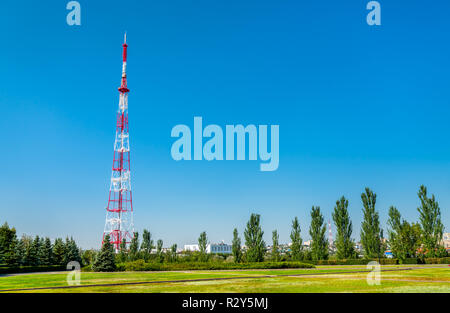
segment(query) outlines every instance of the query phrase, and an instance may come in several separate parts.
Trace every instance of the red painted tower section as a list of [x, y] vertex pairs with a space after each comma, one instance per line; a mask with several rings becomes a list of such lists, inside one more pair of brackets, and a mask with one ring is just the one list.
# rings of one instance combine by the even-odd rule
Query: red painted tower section
[[103, 234], [103, 242], [106, 235], [110, 235], [110, 240], [114, 247], [118, 253], [121, 243], [129, 244], [134, 235], [133, 214], [131, 183], [131, 170], [129, 137], [128, 114], [128, 96], [129, 90], [127, 86], [127, 76], [126, 72], [127, 66], [127, 52], [126, 33], [123, 48], [123, 60], [121, 85], [118, 89], [120, 94], [119, 108], [117, 114], [116, 133], [110, 190], [109, 195], [104, 233]]

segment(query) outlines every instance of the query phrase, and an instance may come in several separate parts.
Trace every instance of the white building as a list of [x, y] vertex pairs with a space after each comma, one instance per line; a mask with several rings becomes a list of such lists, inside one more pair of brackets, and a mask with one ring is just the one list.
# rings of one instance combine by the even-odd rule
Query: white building
[[[214, 253], [231, 254], [232, 252], [232, 246], [224, 243], [225, 242], [220, 242], [222, 243], [214, 244], [207, 244], [206, 251], [206, 253], [210, 253], [208, 254]], [[191, 244], [189, 245], [184, 245], [184, 251], [190, 251], [194, 252], [195, 251], [200, 251], [199, 246], [198, 244]]]

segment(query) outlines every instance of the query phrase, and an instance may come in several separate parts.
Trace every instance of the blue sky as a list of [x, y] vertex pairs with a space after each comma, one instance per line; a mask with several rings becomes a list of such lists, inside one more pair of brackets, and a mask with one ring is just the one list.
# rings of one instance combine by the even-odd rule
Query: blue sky
[[[378, 194], [378, 209], [384, 226], [389, 205], [395, 205], [409, 221], [418, 220], [418, 187], [424, 183], [437, 196], [447, 230], [450, 224], [450, 145], [450, 95], [450, 58], [448, 1], [382, 1], [382, 26], [373, 28], [366, 24], [366, 1], [244, 1], [240, 0], [218, 1], [82, 1], [82, 26], [66, 25], [66, 1], [4, 1], [0, 11], [1, 47], [0, 106], [2, 113], [3, 178], [1, 182], [0, 222], [6, 220], [23, 234], [57, 237], [71, 235], [85, 248], [99, 247], [103, 230], [109, 185], [121, 68], [121, 46], [124, 31], [128, 31], [129, 53], [128, 70], [133, 196], [137, 231], [149, 228], [155, 239], [162, 238], [166, 245], [194, 243], [201, 231], [206, 231], [211, 241], [230, 241], [234, 226], [242, 233], [251, 212], [261, 213], [266, 242], [270, 242], [272, 230], [278, 229], [281, 242], [289, 242], [290, 223], [295, 215], [300, 218], [303, 239], [307, 240], [311, 205], [320, 205], [328, 221], [336, 200], [344, 194], [350, 201], [349, 208], [354, 226], [354, 238], [358, 239], [362, 213], [361, 194], [367, 185]], [[171, 157], [171, 128], [178, 124], [193, 125], [193, 116], [202, 116], [204, 124], [280, 124], [280, 166], [276, 172], [259, 172], [259, 161], [175, 162]]]

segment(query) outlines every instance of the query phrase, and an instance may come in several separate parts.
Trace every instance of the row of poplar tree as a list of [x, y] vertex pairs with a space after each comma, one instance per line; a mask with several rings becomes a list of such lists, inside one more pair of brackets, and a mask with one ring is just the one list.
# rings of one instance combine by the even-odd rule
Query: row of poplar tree
[[[291, 243], [288, 253], [282, 255], [279, 242], [279, 236], [277, 230], [272, 231], [272, 245], [270, 254], [263, 238], [264, 234], [261, 225], [261, 217], [257, 214], [251, 215], [244, 232], [244, 239], [245, 245], [243, 246], [237, 229], [233, 230], [232, 253], [234, 262], [261, 262], [269, 259], [273, 261], [288, 260], [298, 261], [311, 260], [315, 261], [328, 259], [333, 250], [335, 259], [349, 259], [358, 258], [361, 252], [367, 258], [382, 258], [386, 249], [390, 248], [396, 258], [403, 259], [421, 257], [443, 257], [448, 255], [441, 243], [444, 229], [441, 219], [440, 207], [434, 196], [428, 196], [426, 187], [421, 186], [418, 193], [420, 204], [418, 210], [420, 218], [419, 222], [411, 224], [402, 218], [400, 212], [392, 205], [389, 210], [388, 231], [388, 239], [384, 238], [376, 205], [377, 195], [367, 187], [361, 195], [363, 219], [360, 234], [362, 251], [357, 251], [352, 237], [353, 227], [348, 210], [349, 201], [345, 197], [341, 197], [336, 203], [332, 215], [336, 231], [336, 238], [333, 244], [335, 249], [330, 249], [326, 234], [327, 227], [319, 206], [313, 206], [311, 210], [311, 223], [309, 229], [311, 240], [309, 248], [305, 249], [302, 241], [300, 224], [297, 216], [292, 221], [290, 237]], [[163, 240], [157, 240], [156, 254], [151, 253], [154, 247], [150, 232], [144, 229], [142, 245], [139, 241], [139, 236], [136, 232], [129, 248], [123, 241], [118, 254], [114, 256], [112, 245], [106, 239], [96, 265], [99, 269], [102, 263], [110, 264], [115, 261], [122, 262], [144, 259], [145, 261], [170, 262], [177, 261], [177, 244], [173, 245], [168, 252], [162, 253]], [[206, 252], [208, 241], [206, 232], [202, 232], [198, 239], [199, 252], [193, 255], [183, 253], [183, 259], [187, 258], [197, 261], [207, 261], [211, 259]]]
[[[296, 216], [292, 222], [290, 237], [291, 243], [288, 255], [290, 259], [298, 261], [307, 260], [324, 260], [329, 258], [331, 251], [336, 251], [335, 259], [348, 259], [357, 258], [361, 252], [367, 258], [380, 258], [384, 256], [384, 252], [389, 248], [395, 257], [401, 259], [411, 258], [444, 257], [448, 254], [442, 244], [444, 228], [441, 218], [441, 213], [439, 205], [434, 196], [428, 197], [426, 186], [421, 186], [418, 193], [420, 204], [418, 208], [419, 216], [419, 223], [410, 223], [401, 217], [399, 210], [392, 205], [389, 210], [388, 229], [388, 238], [384, 238], [376, 205], [377, 195], [367, 187], [361, 195], [363, 219], [360, 234], [362, 251], [356, 251], [354, 239], [352, 239], [353, 227], [348, 210], [349, 201], [345, 197], [341, 197], [336, 203], [332, 215], [336, 231], [336, 238], [333, 244], [335, 249], [330, 249], [329, 242], [326, 237], [326, 223], [319, 207], [314, 205], [311, 210], [311, 222], [309, 230], [311, 241], [309, 249], [304, 249], [299, 221]], [[236, 228], [233, 233], [232, 251], [235, 261], [245, 260], [251, 262], [263, 262], [266, 252], [266, 245], [263, 239], [264, 233], [260, 224], [260, 215], [252, 214], [244, 232], [245, 242], [245, 252], [241, 247], [241, 239]], [[272, 233], [272, 240], [271, 259], [277, 261], [281, 258], [278, 232], [275, 229]]]
[[55, 265], [64, 266], [71, 261], [76, 261], [81, 264], [80, 250], [73, 238], [67, 238], [64, 242], [62, 238], [55, 239], [53, 244], [49, 238], [41, 238], [37, 236], [34, 238], [27, 236], [23, 236], [18, 240], [15, 227], [10, 228], [6, 222], [0, 229], [0, 264], [4, 264], [10, 267], [25, 266], [46, 266]]
[[[291, 245], [287, 255], [281, 256], [278, 231], [273, 230], [271, 252], [268, 256], [266, 244], [263, 239], [264, 232], [260, 223], [260, 215], [256, 214], [251, 215], [244, 232], [245, 245], [243, 249], [237, 228], [233, 230], [232, 252], [235, 262], [261, 262], [270, 257], [272, 261], [287, 260], [324, 260], [329, 258], [330, 252], [336, 250], [336, 259], [356, 259], [361, 252], [368, 258], [382, 258], [387, 247], [391, 249], [395, 257], [400, 259], [420, 257], [442, 257], [448, 254], [441, 244], [444, 228], [441, 219], [440, 207], [434, 196], [428, 196], [426, 187], [421, 186], [418, 193], [420, 201], [418, 223], [410, 223], [402, 218], [400, 212], [392, 205], [389, 210], [388, 237], [385, 241], [383, 231], [380, 225], [379, 214], [376, 208], [377, 195], [367, 187], [361, 197], [363, 218], [360, 235], [362, 251], [355, 250], [355, 243], [352, 237], [353, 227], [348, 210], [349, 201], [344, 196], [337, 201], [332, 215], [336, 230], [335, 249], [330, 249], [326, 234], [326, 223], [319, 207], [314, 205], [311, 210], [311, 223], [309, 229], [311, 243], [308, 249], [304, 249], [299, 221], [296, 216], [292, 222], [290, 235]], [[81, 263], [80, 250], [73, 239], [56, 239], [53, 244], [49, 238], [41, 238], [37, 236], [33, 239], [27, 236], [17, 239], [16, 230], [5, 223], [0, 229], [0, 264], [16, 266], [64, 265], [71, 261], [77, 261]], [[98, 265], [104, 262], [123, 262], [141, 259], [160, 262], [177, 260], [177, 244], [172, 245], [168, 252], [163, 253], [163, 240], [158, 240], [155, 247], [149, 231], [144, 229], [142, 243], [139, 242], [139, 236], [136, 232], [129, 246], [123, 241], [117, 255], [113, 255], [113, 248], [106, 237], [104, 246], [99, 254], [89, 250], [83, 253], [84, 263]], [[208, 261], [206, 250], [208, 241], [206, 232], [202, 232], [198, 240], [200, 252], [196, 261]], [[156, 247], [156, 254], [151, 252]]]

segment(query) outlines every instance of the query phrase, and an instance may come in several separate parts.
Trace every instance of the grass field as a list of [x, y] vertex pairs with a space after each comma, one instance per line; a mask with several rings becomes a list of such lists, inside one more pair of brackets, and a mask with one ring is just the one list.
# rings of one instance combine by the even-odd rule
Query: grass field
[[[368, 272], [365, 266], [319, 266], [315, 269], [257, 270], [201, 271], [169, 272], [128, 272], [106, 273], [81, 273], [81, 286], [87, 286], [80, 288], [27, 290], [17, 291], [19, 289], [58, 287], [68, 286], [66, 279], [67, 273], [52, 273], [9, 275], [0, 276], [0, 290], [14, 290], [6, 292], [77, 293], [119, 292], [136, 293], [184, 292], [207, 293], [213, 292], [224, 293], [242, 292], [247, 293], [275, 293], [284, 292], [288, 293], [355, 292], [385, 292], [389, 293], [418, 292], [441, 292], [450, 293], [450, 267], [446, 265], [406, 265], [400, 266], [383, 266], [381, 270], [381, 284], [372, 286], [367, 283], [366, 279]], [[126, 285], [106, 286], [97, 286], [103, 284], [122, 284]]]

